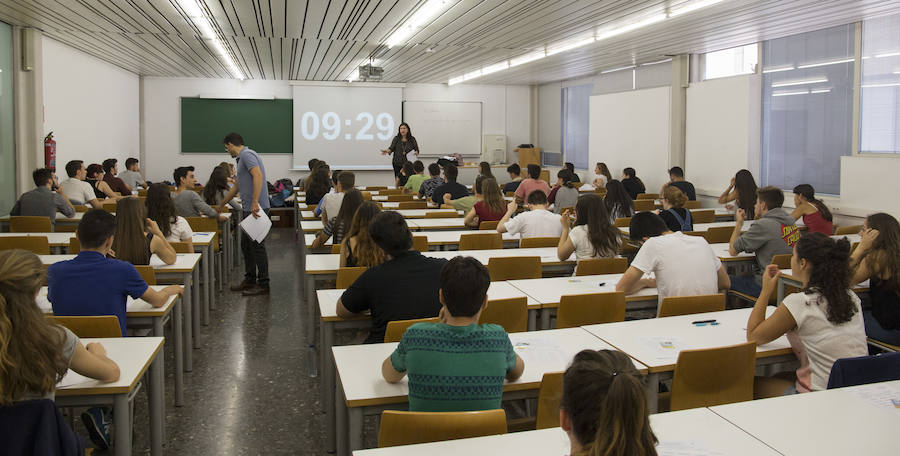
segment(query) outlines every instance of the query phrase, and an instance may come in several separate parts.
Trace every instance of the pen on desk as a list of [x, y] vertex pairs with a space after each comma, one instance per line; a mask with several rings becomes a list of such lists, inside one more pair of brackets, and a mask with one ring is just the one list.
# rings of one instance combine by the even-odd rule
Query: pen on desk
[[714, 323], [717, 321], [714, 319], [710, 319], [712, 320], [704, 320], [698, 321], [694, 321], [691, 323], [695, 325], [706, 324]]
[[597, 285], [601, 287], [606, 285], [606, 282], [601, 282]]

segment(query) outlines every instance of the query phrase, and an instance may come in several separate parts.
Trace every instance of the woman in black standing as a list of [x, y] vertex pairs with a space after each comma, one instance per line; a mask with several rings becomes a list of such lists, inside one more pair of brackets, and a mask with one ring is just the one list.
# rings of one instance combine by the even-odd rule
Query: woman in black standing
[[407, 154], [414, 151], [417, 158], [419, 154], [419, 149], [415, 138], [412, 134], [408, 124], [404, 122], [400, 124], [397, 135], [394, 138], [389, 148], [381, 151], [383, 155], [393, 154], [392, 161], [392, 165], [394, 170], [395, 178], [399, 178], [402, 167], [407, 161]]

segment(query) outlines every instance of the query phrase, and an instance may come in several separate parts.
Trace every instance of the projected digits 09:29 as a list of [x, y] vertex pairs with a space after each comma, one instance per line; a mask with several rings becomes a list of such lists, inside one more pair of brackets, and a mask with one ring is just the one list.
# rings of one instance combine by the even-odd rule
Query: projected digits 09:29
[[309, 141], [317, 140], [320, 134], [323, 139], [331, 141], [341, 138], [342, 126], [347, 130], [343, 137], [346, 140], [367, 141], [374, 140], [375, 136], [382, 141], [390, 139], [395, 135], [395, 123], [392, 115], [385, 112], [380, 113], [376, 116], [368, 112], [361, 112], [354, 116], [350, 116], [342, 121], [340, 115], [334, 112], [318, 113], [310, 111], [302, 113], [300, 129], [303, 138]]

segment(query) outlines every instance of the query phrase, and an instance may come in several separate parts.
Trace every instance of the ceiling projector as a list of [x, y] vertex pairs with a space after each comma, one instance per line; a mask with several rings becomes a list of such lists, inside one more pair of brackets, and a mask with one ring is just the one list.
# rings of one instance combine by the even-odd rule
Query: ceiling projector
[[383, 70], [384, 71], [382, 67], [373, 66], [369, 64], [359, 67], [359, 81], [382, 81]]

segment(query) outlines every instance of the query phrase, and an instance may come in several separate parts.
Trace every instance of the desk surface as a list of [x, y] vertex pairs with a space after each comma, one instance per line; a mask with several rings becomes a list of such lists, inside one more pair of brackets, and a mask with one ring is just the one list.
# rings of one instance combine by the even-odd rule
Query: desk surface
[[101, 343], [107, 352], [107, 356], [118, 364], [120, 371], [120, 377], [118, 381], [110, 383], [105, 383], [82, 376], [76, 373], [70, 369], [65, 376], [57, 385], [56, 396], [74, 396], [129, 393], [133, 389], [163, 345], [164, 337], [123, 337], [121, 338], [104, 338], [98, 339], [84, 338], [80, 341], [85, 346], [89, 343], [96, 342]]
[[[490, 257], [510, 257], [533, 256], [541, 257], [542, 265], [574, 264], [575, 260], [574, 252], [564, 263], [558, 260], [556, 247], [545, 248], [473, 250], [453, 251], [431, 251], [421, 253], [426, 257], [450, 259], [460, 255], [474, 257], [487, 266]], [[339, 254], [312, 254], [306, 256], [306, 274], [331, 274], [336, 273], [339, 267]]]
[[[560, 277], [518, 280], [509, 281], [510, 284], [542, 304], [542, 307], [557, 307], [562, 296], [583, 294], [615, 292], [616, 285], [621, 278], [623, 274], [607, 274], [601, 275], [570, 277]], [[637, 301], [656, 300], [658, 296], [657, 288], [644, 288], [633, 294], [626, 296], [627, 301]]]
[[216, 232], [194, 232], [192, 238], [192, 242], [196, 247], [197, 245], [204, 246], [209, 245], [213, 240], [215, 236]]
[[[746, 326], [751, 308], [660, 318], [655, 318], [586, 326], [583, 328], [616, 347], [638, 361], [650, 367], [651, 372], [670, 371], [674, 369], [678, 355], [681, 350], [710, 348], [746, 343]], [[768, 344], [757, 346], [757, 357], [777, 356], [791, 353], [790, 343], [783, 336]], [[719, 325], [695, 326], [692, 321], [716, 319]], [[767, 307], [767, 314], [774, 312], [775, 307]]]
[[[495, 233], [495, 231], [487, 230], [482, 231], [472, 230], [453, 230], [451, 231], [426, 231], [414, 233], [413, 236], [425, 236], [429, 246], [450, 245], [458, 245], [462, 235], [482, 233]], [[517, 234], [504, 233], [500, 236], [504, 242], [518, 242], [521, 237]], [[311, 247], [312, 243], [316, 238], [316, 234], [305, 234], [304, 238], [307, 247]], [[327, 245], [332, 245], [332, 237], [324, 244]]]
[[[178, 295], [169, 296], [169, 297], [164, 305], [160, 307], [154, 307], [149, 303], [141, 299], [132, 299], [129, 297], [126, 302], [126, 317], [158, 317], [163, 316], [170, 312]], [[42, 312], [52, 314], [52, 305], [47, 297], [49, 288], [45, 286], [40, 288], [36, 301], [38, 306]], [[166, 287], [165, 285], [153, 285], [149, 288], [159, 291]]]
[[[702, 223], [697, 223], [693, 224], [693, 231], [697, 232], [701, 232], [706, 231], [710, 228], [725, 227], [734, 227], [737, 222], [731, 221], [722, 221], [724, 222]], [[754, 223], [753, 219], [745, 222], [742, 226], [742, 231], [746, 231]], [[630, 231], [628, 227], [619, 227], [620, 231], [624, 234], [628, 235]]]
[[[196, 268], [201, 258], [202, 254], [196, 253], [188, 254], [177, 254], [176, 262], [171, 265], [166, 265], [154, 254], [151, 258], [150, 264], [157, 273], [174, 272], [189, 272]], [[51, 265], [57, 262], [74, 259], [77, 255], [71, 254], [65, 254], [61, 255], [38, 255], [44, 265]]]
[[71, 232], [62, 232], [40, 233], [11, 233], [6, 232], [0, 233], [0, 237], [46, 237], [50, 246], [56, 247], [63, 246], [68, 247], [70, 239], [75, 237], [77, 233]]
[[[381, 363], [396, 349], [397, 343], [383, 343], [333, 347], [336, 369], [349, 407], [407, 402], [408, 386], [407, 377], [395, 384], [386, 383], [381, 376]], [[504, 386], [504, 391], [538, 389], [544, 373], [564, 371], [575, 354], [585, 349], [613, 349], [610, 345], [595, 337], [581, 328], [568, 328], [540, 331], [513, 333], [509, 335], [517, 353], [525, 361], [525, 370], [521, 378], [514, 382], [507, 382]], [[637, 368], [646, 371], [646, 367], [634, 362]]]
[[900, 410], [891, 404], [891, 398], [900, 398], [900, 381], [857, 386], [712, 407], [711, 410], [781, 453], [787, 455], [805, 456], [852, 455], [896, 455], [898, 451], [896, 435], [900, 427]]
[[713, 249], [715, 255], [723, 262], [730, 262], [754, 260], [756, 258], [754, 253], [741, 252], [736, 256], [732, 256], [729, 251], [729, 243], [716, 243], [709, 246]]
[[[443, 209], [435, 208], [433, 209], [393, 209], [393, 211], [399, 213], [406, 219], [415, 218], [425, 218], [427, 213], [454, 213], [460, 216], [466, 215], [461, 211], [457, 211], [453, 209]], [[305, 219], [315, 219], [316, 217], [313, 211], [301, 211], [301, 216]]]
[[407, 221], [407, 222], [411, 230], [419, 230], [454, 229], [460, 229], [465, 228], [464, 217], [459, 217], [455, 218], [412, 219]]

